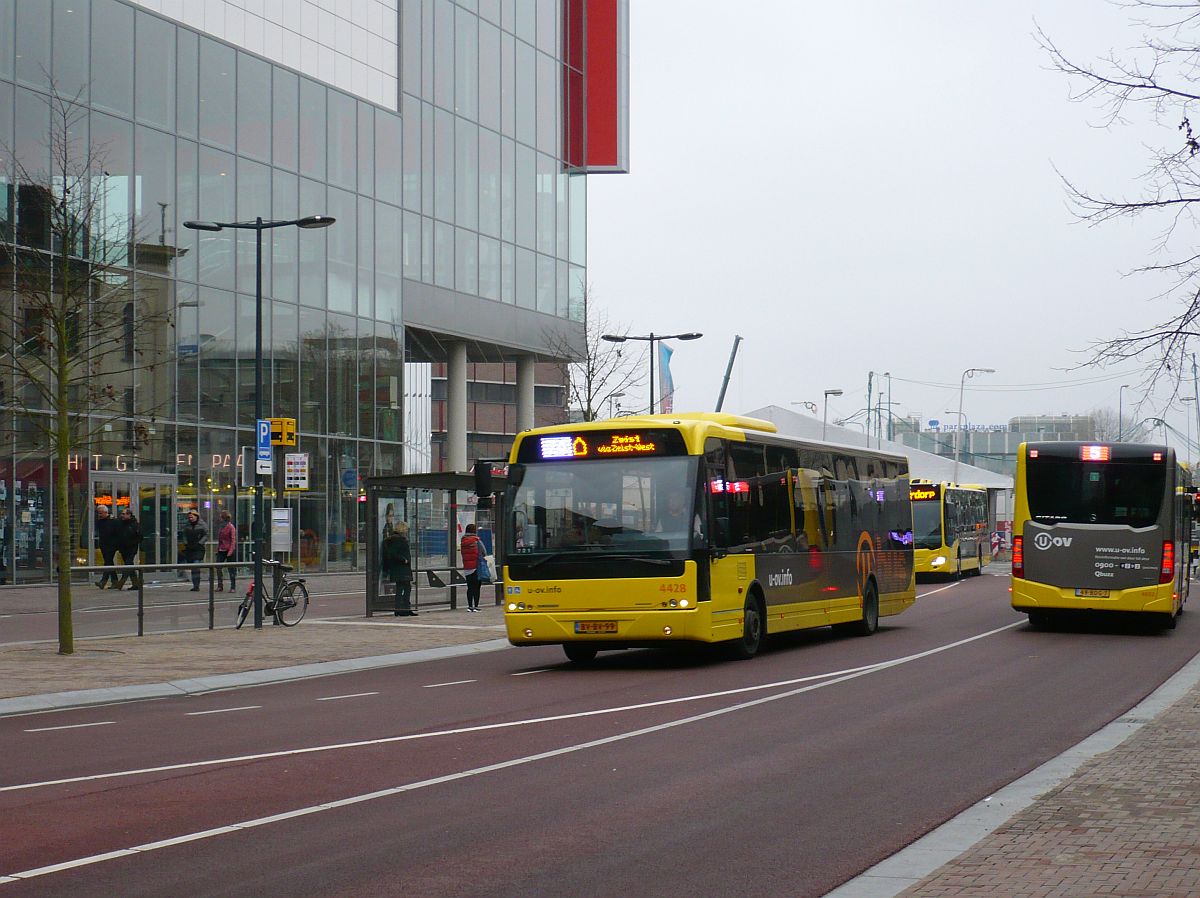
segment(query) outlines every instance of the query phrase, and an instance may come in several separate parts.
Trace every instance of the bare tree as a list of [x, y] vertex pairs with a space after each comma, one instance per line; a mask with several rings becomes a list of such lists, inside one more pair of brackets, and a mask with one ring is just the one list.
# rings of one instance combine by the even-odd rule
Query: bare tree
[[1102, 441], [1114, 441], [1119, 439], [1119, 425], [1125, 422], [1119, 422], [1118, 413], [1109, 407], [1098, 407], [1093, 409], [1088, 413], [1093, 421], [1095, 439]]
[[[148, 409], [171, 399], [170, 378], [154, 375], [174, 351], [165, 281], [151, 272], [140, 287], [133, 273], [139, 249], [130, 225], [128, 179], [106, 172], [104, 150], [84, 142], [79, 135], [86, 134], [86, 110], [53, 90], [49, 99], [46, 169], [41, 171], [6, 147], [0, 168], [13, 174], [15, 226], [0, 246], [0, 270], [15, 290], [0, 292], [0, 403], [15, 425], [18, 442], [49, 449], [53, 470], [59, 653], [73, 653], [71, 563], [82, 532], [72, 530], [68, 478], [72, 463], [89, 454], [94, 441], [117, 440], [124, 448], [135, 448], [149, 440], [155, 415]], [[160, 269], [174, 252], [157, 246]], [[112, 426], [119, 417], [125, 426]]]
[[1125, 0], [1142, 32], [1139, 42], [1123, 54], [1112, 52], [1097, 61], [1081, 62], [1070, 57], [1039, 28], [1035, 34], [1056, 69], [1071, 78], [1074, 100], [1096, 103], [1102, 111], [1104, 128], [1139, 120], [1170, 128], [1171, 139], [1161, 146], [1148, 148], [1148, 165], [1140, 177], [1145, 189], [1140, 197], [1117, 197], [1093, 190], [1062, 176], [1079, 220], [1092, 224], [1150, 216], [1162, 222], [1156, 248], [1166, 261], [1136, 268], [1134, 273], [1160, 276], [1166, 285], [1158, 289], [1159, 297], [1169, 300], [1176, 311], [1164, 321], [1144, 328], [1124, 331], [1116, 338], [1092, 343], [1088, 364], [1108, 364], [1137, 360], [1145, 366], [1147, 388], [1162, 380], [1177, 394], [1190, 342], [1200, 335], [1200, 253], [1192, 246], [1200, 204], [1200, 132], [1193, 128], [1189, 109], [1200, 97], [1200, 6], [1175, 0]]
[[[582, 317], [585, 329], [585, 354], [582, 359], [564, 364], [568, 395], [568, 414], [577, 415], [582, 421], [592, 421], [606, 417], [605, 404], [630, 395], [645, 383], [643, 373], [646, 363], [646, 351], [644, 347], [634, 351], [628, 350], [629, 343], [617, 343], [604, 340], [603, 335], [627, 336], [628, 327], [613, 325], [607, 313], [595, 304], [591, 285], [582, 285]], [[560, 357], [570, 358], [575, 351], [563, 341], [551, 338], [552, 348]]]

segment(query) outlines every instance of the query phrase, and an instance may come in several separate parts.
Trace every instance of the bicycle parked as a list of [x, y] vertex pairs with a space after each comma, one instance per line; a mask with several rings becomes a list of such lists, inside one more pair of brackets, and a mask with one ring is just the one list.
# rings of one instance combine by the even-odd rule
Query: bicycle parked
[[[264, 559], [263, 566], [272, 566], [272, 596], [263, 598], [263, 616], [270, 614], [274, 616], [276, 622], [290, 627], [298, 623], [306, 614], [309, 603], [309, 596], [305, 583], [305, 577], [289, 578], [285, 574], [295, 569], [279, 561]], [[236, 628], [240, 629], [253, 607], [254, 593], [254, 581], [252, 576], [246, 593], [237, 610]]]

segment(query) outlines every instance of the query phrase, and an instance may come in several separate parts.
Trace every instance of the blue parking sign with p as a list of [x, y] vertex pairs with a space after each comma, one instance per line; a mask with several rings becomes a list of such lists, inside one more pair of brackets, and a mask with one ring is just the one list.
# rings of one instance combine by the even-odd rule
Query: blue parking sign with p
[[271, 424], [269, 419], [257, 419], [256, 474], [272, 474], [273, 455], [271, 441]]

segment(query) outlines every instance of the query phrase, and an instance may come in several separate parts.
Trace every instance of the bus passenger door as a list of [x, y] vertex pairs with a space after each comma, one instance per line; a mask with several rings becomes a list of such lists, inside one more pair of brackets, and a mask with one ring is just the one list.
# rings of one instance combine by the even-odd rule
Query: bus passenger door
[[730, 490], [737, 487], [726, 480], [727, 473], [723, 441], [710, 440], [706, 452], [706, 489], [710, 517], [708, 529], [710, 546], [707, 577], [709, 586], [708, 597], [712, 639], [736, 638], [742, 631], [741, 613], [745, 597], [744, 591], [749, 582], [752, 555], [731, 552], [735, 544], [731, 515]]

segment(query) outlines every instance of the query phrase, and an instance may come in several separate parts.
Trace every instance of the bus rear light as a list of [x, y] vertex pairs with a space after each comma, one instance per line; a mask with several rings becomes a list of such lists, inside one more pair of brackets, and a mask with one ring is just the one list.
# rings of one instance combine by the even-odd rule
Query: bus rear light
[[524, 636], [527, 638], [533, 638], [533, 630], [528, 628], [524, 630]]
[[1081, 460], [1087, 462], [1109, 462], [1111, 455], [1111, 450], [1109, 446], [1101, 445], [1085, 445], [1081, 447]]
[[1023, 536], [1014, 536], [1012, 546], [1012, 575], [1017, 578], [1024, 579], [1024, 567]]
[[663, 631], [663, 635], [670, 636], [673, 632], [671, 626], [664, 626]]
[[1159, 583], [1162, 584], [1170, 583], [1174, 578], [1175, 572], [1175, 558], [1174, 545], [1172, 541], [1164, 541], [1162, 549], [1162, 562], [1160, 570]]

